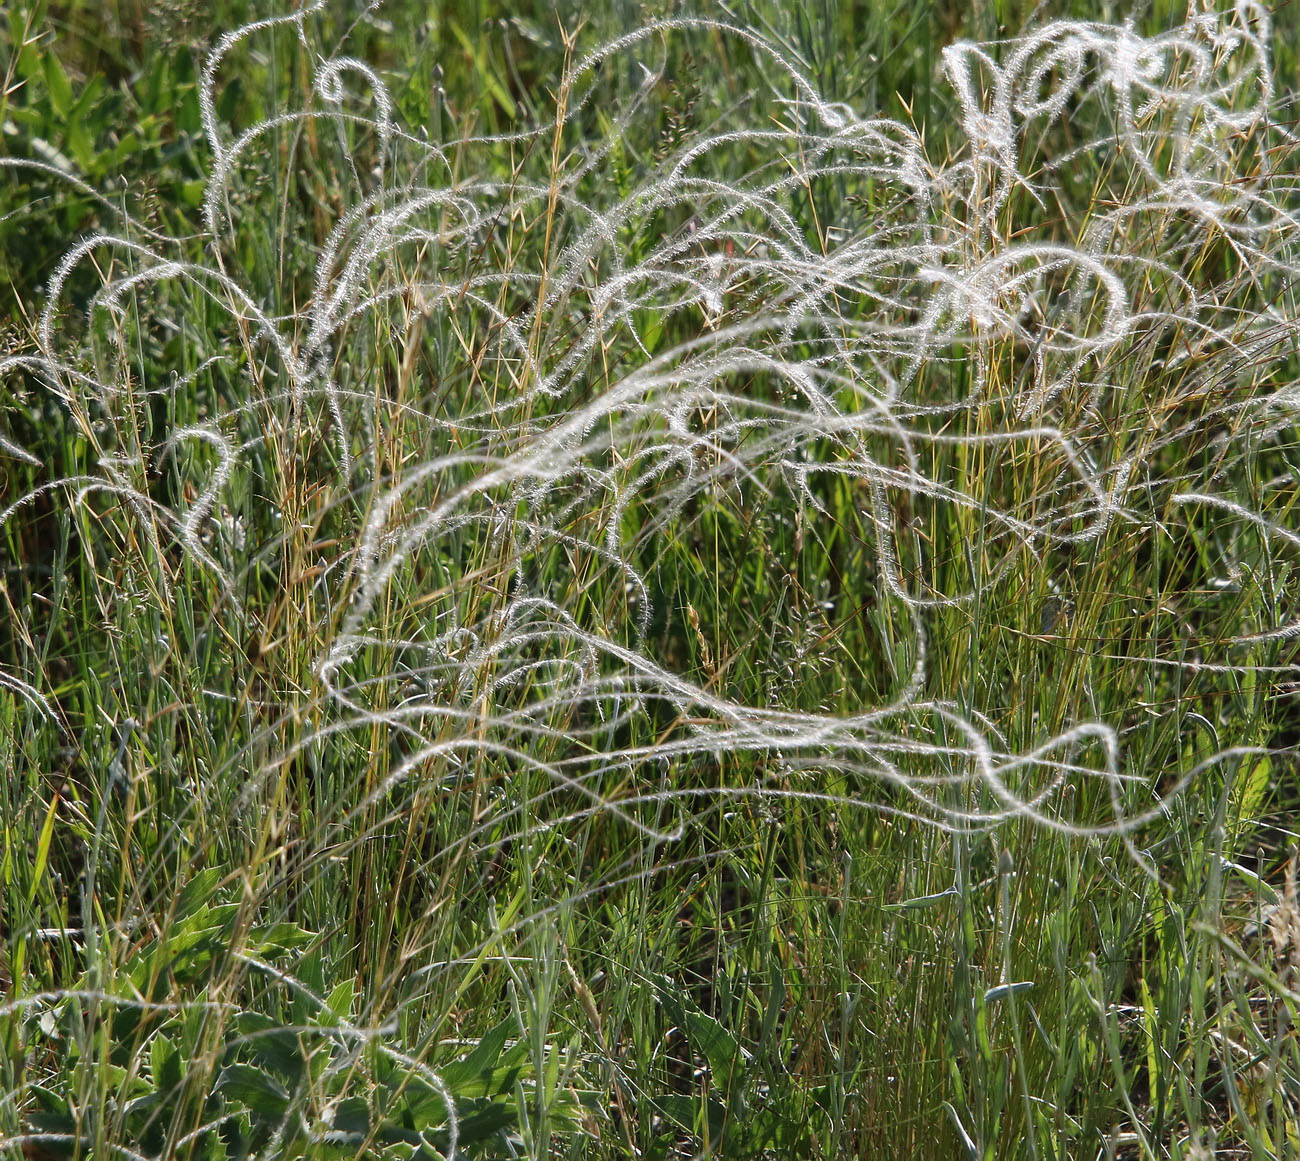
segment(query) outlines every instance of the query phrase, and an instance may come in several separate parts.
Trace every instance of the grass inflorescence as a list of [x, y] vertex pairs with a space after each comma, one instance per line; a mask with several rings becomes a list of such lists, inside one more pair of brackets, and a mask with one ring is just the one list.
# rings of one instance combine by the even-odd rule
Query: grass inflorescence
[[[926, 6], [876, 12], [874, 42], [847, 46], [837, 12], [643, 13], [619, 26], [429, 18], [404, 58], [398, 15], [313, 2], [219, 28], [186, 11], [154, 31], [127, 19], [70, 55], [50, 43], [39, 4], [8, 16], [0, 227], [15, 239], [4, 266], [11, 317], [0, 369], [0, 523], [5, 555], [0, 731], [6, 769], [0, 885], [0, 1150], [15, 1157], [1283, 1157], [1298, 1151], [1300, 922], [1294, 854], [1297, 641], [1297, 150], [1270, 11], [1250, 0], [1145, 27], [1069, 18], [1000, 31], [979, 6], [964, 30]], [[102, 80], [130, 59], [136, 128], [119, 137]]]

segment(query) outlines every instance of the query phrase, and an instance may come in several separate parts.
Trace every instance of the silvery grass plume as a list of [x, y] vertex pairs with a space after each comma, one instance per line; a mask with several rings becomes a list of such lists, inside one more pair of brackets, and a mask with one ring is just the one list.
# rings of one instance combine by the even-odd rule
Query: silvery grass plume
[[[824, 770], [850, 776], [853, 803], [964, 829], [1022, 816], [1063, 830], [1135, 830], [1163, 809], [1141, 773], [1127, 772], [1114, 725], [1088, 721], [1010, 752], [990, 722], [999, 706], [957, 705], [928, 696], [929, 611], [972, 604], [1010, 570], [1032, 564], [1056, 587], [1062, 561], [1118, 523], [1154, 539], [1174, 536], [1173, 522], [1217, 519], [1228, 535], [1288, 561], [1300, 538], [1259, 509], [1214, 489], [1233, 461], [1293, 422], [1296, 392], [1267, 373], [1295, 333], [1281, 296], [1296, 268], [1290, 176], [1273, 168], [1292, 140], [1274, 117], [1267, 10], [1248, 3], [1149, 39], [1125, 27], [1066, 21], [1001, 45], [954, 44], [942, 58], [966, 140], [950, 161], [933, 162], [913, 128], [825, 101], [792, 62], [748, 30], [709, 20], [658, 21], [574, 61], [562, 80], [554, 124], [510, 135], [436, 144], [400, 124], [380, 74], [352, 57], [319, 59], [306, 106], [231, 134], [215, 106], [229, 55], [275, 29], [306, 38], [313, 7], [238, 29], [219, 40], [202, 74], [201, 105], [212, 165], [203, 202], [207, 260], [180, 259], [180, 243], [130, 221], [75, 245], [51, 278], [33, 353], [6, 358], [3, 370], [35, 375], [96, 452], [86, 475], [43, 485], [75, 505], [111, 494], [156, 563], [152, 592], [170, 601], [176, 569], [162, 566], [171, 542], [218, 581], [237, 621], [246, 556], [223, 497], [265, 441], [313, 451], [311, 487], [366, 497], [354, 544], [321, 563], [317, 589], [331, 616], [314, 670], [324, 732], [377, 726], [403, 753], [376, 799], [436, 768], [445, 778], [483, 752], [537, 769], [659, 840], [678, 834], [684, 815], [653, 771], [659, 762], [742, 752], [774, 754], [813, 785]], [[829, 476], [851, 481], [863, 499], [881, 596], [907, 645], [893, 697], [845, 716], [739, 703], [656, 659], [646, 640], [655, 602], [642, 564], [687, 509], [702, 502], [797, 509], [815, 529]], [[255, 208], [267, 137], [371, 139], [368, 173], [351, 156], [353, 203], [329, 208], [308, 301], [286, 315], [267, 306], [285, 296], [238, 266], [236, 239]], [[719, 121], [616, 189], [609, 168], [654, 105], [668, 42], [709, 34], [743, 40], [764, 59], [784, 120], [769, 130]], [[124, 318], [175, 287], [226, 317], [237, 342], [158, 382], [135, 381]], [[435, 321], [457, 335], [476, 366], [475, 390], [449, 413], [432, 383], [421, 404], [387, 400], [381, 372], [351, 356], [392, 345], [403, 376]], [[963, 585], [936, 589], [924, 541], [902, 511], [954, 509], [984, 548]], [[202, 424], [159, 432], [145, 412], [224, 368], [248, 395]], [[1142, 664], [1252, 668], [1237, 646], [1295, 635], [1288, 609], [1247, 640], [1180, 640]], [[802, 190], [871, 183], [879, 208], [865, 221], [841, 210], [814, 241], [788, 208]], [[952, 469], [955, 449], [1008, 463], [1034, 461], [1034, 484], [1004, 503]], [[145, 477], [196, 444], [211, 449], [207, 479], [183, 507], [158, 502]], [[545, 222], [547, 244], [534, 265], [494, 270], [480, 258], [494, 231], [511, 221]], [[543, 182], [463, 179], [463, 158], [534, 149], [559, 159]], [[1061, 813], [1059, 790], [1082, 778], [1110, 787], [1114, 816], [1090, 824]], [[640, 80], [597, 139], [587, 131], [597, 76], [620, 69]], [[1179, 369], [1177, 398], [1131, 399], [1124, 368], [1154, 360]], [[62, 295], [70, 276], [93, 260], [110, 273], [79, 324]], [[1217, 451], [1199, 476], [1162, 478], [1162, 452], [1201, 438]], [[1084, 105], [1104, 107], [1114, 138], [1064, 144], [1072, 116]], [[1119, 199], [1075, 197], [1086, 159], [1102, 149]], [[383, 449], [394, 431], [420, 430], [421, 457], [391, 463]], [[672, 722], [647, 743], [622, 748], [616, 740], [637, 717]], [[541, 565], [582, 559], [582, 586], [605, 597], [573, 608], [571, 575]], [[4, 684], [44, 709], [41, 685], [8, 673]], [[944, 394], [948, 366], [961, 366], [968, 390]], [[470, 542], [480, 566], [458, 576], [459, 547]], [[613, 775], [635, 789], [616, 801], [600, 791]], [[989, 380], [1014, 351], [1015, 379]], [[1223, 267], [1204, 277], [1210, 248]]]
[[[681, 837], [702, 799], [818, 797], [965, 832], [1019, 820], [1075, 836], [1118, 835], [1154, 874], [1139, 840], [1187, 785], [1262, 748], [1259, 739], [1229, 739], [1174, 771], [1130, 768], [1119, 720], [1051, 722], [1035, 738], [1006, 735], [1003, 702], [962, 699], [933, 678], [952, 635], [1009, 584], [1037, 603], [1077, 601], [1088, 548], [1200, 539], [1226, 548], [1189, 563], [1178, 606], [1151, 609], [1152, 640], [1072, 643], [1148, 669], [1285, 678], [1300, 620], [1283, 592], [1272, 623], [1224, 635], [1217, 612], [1223, 593], [1290, 570], [1300, 539], [1280, 518], [1293, 477], [1261, 467], [1251, 496], [1223, 486], [1243, 461], [1269, 466], [1272, 443], [1296, 422], [1297, 388], [1276, 375], [1297, 336], [1290, 286], [1298, 268], [1291, 149], [1271, 79], [1269, 11], [1246, 0], [1149, 39], [1126, 27], [1063, 21], [1002, 44], [953, 44], [942, 57], [961, 140], [938, 161], [913, 127], [823, 99], [795, 61], [749, 30], [713, 20], [661, 20], [572, 59], [558, 83], [552, 123], [506, 135], [437, 142], [403, 121], [379, 71], [352, 56], [318, 56], [300, 107], [237, 130], [222, 124], [217, 104], [231, 59], [274, 33], [308, 39], [319, 2], [222, 36], [201, 73], [201, 108], [211, 167], [204, 186], [202, 251], [127, 218], [73, 246], [50, 280], [31, 351], [4, 358], [0, 371], [37, 380], [88, 448], [85, 471], [14, 500], [3, 521], [40, 499], [111, 516], [118, 559], [99, 561], [137, 617], [162, 620], [199, 578], [215, 588], [201, 634], [258, 635], [250, 580], [270, 562], [286, 589], [277, 632], [300, 632], [314, 654], [291, 690], [198, 694], [184, 712], [234, 728], [236, 742], [193, 788], [193, 811], [235, 781], [234, 812], [263, 810], [287, 768], [349, 738], [390, 757], [323, 826], [340, 845], [494, 776], [465, 842], [482, 852], [601, 813], [659, 845]], [[872, 559], [874, 657], [887, 672], [850, 711], [805, 705], [791, 682], [760, 705], [733, 696], [722, 657], [687, 666], [656, 635], [667, 597], [655, 563], [710, 510], [798, 520], [803, 552], [822, 552], [833, 494], [853, 496]], [[719, 37], [744, 43], [763, 63], [770, 119], [732, 108], [677, 140], [656, 140], [671, 46]], [[312, 208], [318, 235], [282, 243], [316, 255], [309, 280], [250, 258], [244, 235], [290, 193], [295, 162], [308, 149], [336, 158], [347, 200]], [[152, 327], [188, 335], [188, 362], [141, 376], [138, 337]], [[250, 543], [237, 504], [254, 495], [274, 510], [279, 537]], [[0, 674], [0, 684], [47, 714], [53, 696], [41, 675]], [[177, 401], [199, 390], [225, 403], [197, 423], [165, 424]], [[744, 754], [773, 775], [740, 786], [706, 773]], [[155, 480], [181, 462], [197, 479], [184, 495], [164, 497]], [[73, 310], [64, 289], [90, 269], [104, 274], [89, 303]], [[551, 789], [517, 801], [509, 781], [535, 775]], [[626, 82], [615, 107], [599, 101], [610, 76]], [[775, 630], [748, 635], [756, 666]], [[1079, 124], [1111, 126], [1111, 136], [1078, 140]], [[796, 206], [822, 207], [813, 229]], [[1143, 395], [1155, 367], [1161, 394]], [[7, 439], [4, 455], [34, 459]]]

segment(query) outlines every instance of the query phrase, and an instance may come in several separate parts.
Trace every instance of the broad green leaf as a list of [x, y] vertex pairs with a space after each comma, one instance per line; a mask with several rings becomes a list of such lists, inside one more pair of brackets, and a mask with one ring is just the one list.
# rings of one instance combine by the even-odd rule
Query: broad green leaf
[[169, 1038], [160, 1032], [152, 1037], [150, 1044], [150, 1068], [153, 1085], [161, 1092], [168, 1093], [178, 1089], [182, 1082], [182, 1072], [180, 1062], [180, 1055], [175, 1045]]
[[83, 87], [81, 92], [68, 114], [70, 132], [73, 125], [82, 122], [94, 102], [99, 96], [104, 86], [103, 76], [93, 75]]
[[67, 75], [54, 52], [48, 51], [44, 54], [43, 71], [52, 107], [59, 117], [67, 119], [73, 106], [73, 96], [72, 87]]
[[284, 1117], [289, 1107], [291, 1098], [287, 1089], [268, 1073], [247, 1064], [235, 1063], [223, 1069], [215, 1087], [216, 1091], [243, 1104], [257, 1117], [266, 1121], [279, 1121]]
[[355, 996], [355, 982], [351, 979], [347, 979], [337, 985], [326, 999], [325, 1005], [326, 1011], [322, 1016], [330, 1015], [334, 1021], [342, 1022], [350, 1020], [352, 1013]]
[[265, 927], [255, 927], [249, 932], [248, 946], [259, 954], [266, 956], [274, 956], [301, 949], [309, 945], [317, 938], [316, 934], [292, 923], [283, 922]]
[[488, 1032], [464, 1059], [447, 1065], [439, 1070], [440, 1077], [453, 1093], [459, 1094], [469, 1082], [490, 1075], [500, 1058], [510, 1031], [514, 1024], [513, 1017], [507, 1017]]
[[655, 977], [656, 986], [668, 1015], [686, 1036], [692, 1048], [705, 1057], [717, 1083], [726, 1091], [730, 1091], [745, 1054], [735, 1037], [715, 1019], [705, 1013], [687, 997], [674, 982], [665, 977]]
[[701, 1053], [707, 1061], [718, 1086], [726, 1092], [730, 1092], [738, 1075], [743, 1069], [743, 1051], [734, 1036], [715, 1019], [698, 1009], [692, 1010], [688, 1009], [686, 1015], [686, 1034], [692, 1048]]
[[263, 1068], [281, 1077], [291, 1086], [296, 1086], [300, 1081], [305, 1065], [302, 1043], [295, 1032], [262, 1013], [240, 1012], [234, 1022], [238, 1037], [232, 1046], [241, 1056], [245, 1055]]
[[194, 914], [200, 907], [205, 906], [212, 901], [221, 877], [220, 872], [214, 868], [209, 868], [199, 872], [182, 887], [176, 898], [174, 909], [174, 915], [177, 920], [182, 920]]
[[334, 1131], [364, 1136], [371, 1132], [372, 1122], [368, 1103], [363, 1097], [349, 1097], [340, 1102], [334, 1115], [333, 1124]]
[[716, 1146], [721, 1142], [726, 1120], [726, 1107], [716, 1099], [708, 1098], [702, 1106], [698, 1098], [681, 1094], [666, 1094], [655, 1101], [656, 1106], [662, 1115], [686, 1131], [699, 1135], [707, 1134], [710, 1141]]

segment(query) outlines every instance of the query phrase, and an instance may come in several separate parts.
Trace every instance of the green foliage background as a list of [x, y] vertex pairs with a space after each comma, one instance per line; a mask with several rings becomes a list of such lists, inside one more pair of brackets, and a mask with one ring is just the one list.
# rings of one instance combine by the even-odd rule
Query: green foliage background
[[[100, 428], [79, 428], [29, 369], [0, 379], [0, 435], [30, 455], [0, 457], [0, 511], [29, 496], [0, 529], [0, 671], [34, 687], [51, 714], [14, 684], [0, 685], [0, 1153], [7, 1157], [408, 1157], [469, 1156], [866, 1158], [1297, 1157], [1300, 913], [1295, 890], [1295, 638], [1261, 641], [1225, 672], [1156, 664], [1189, 641], [1220, 641], [1280, 625], [1293, 611], [1295, 552], [1211, 517], [1158, 542], [1123, 525], [1055, 562], [1059, 592], [1030, 559], [1013, 562], [975, 608], [934, 612], [927, 695], [986, 712], [1013, 753], [1085, 719], [1116, 723], [1133, 772], [1158, 789], [1227, 746], [1258, 748], [1199, 777], [1135, 840], [1158, 879], [1115, 836], [1054, 833], [1024, 819], [958, 834], [879, 809], [849, 780], [744, 751], [663, 767], [661, 787], [692, 795], [682, 837], [664, 844], [485, 750], [393, 787], [404, 753], [381, 729], [334, 729], [311, 668], [341, 619], [313, 582], [344, 559], [377, 495], [342, 468], [326, 421], [296, 442], [279, 412], [222, 503], [240, 526], [236, 584], [244, 621], [215, 575], [166, 539], [147, 543], [119, 498], [46, 486], [98, 472]], [[201, 132], [200, 75], [219, 35], [268, 11], [248, 4], [15, 3], [0, 31], [0, 327], [6, 354], [29, 354], [44, 289], [70, 245], [127, 215], [181, 241], [177, 260], [206, 261], [202, 201], [213, 158]], [[739, 702], [845, 714], [890, 700], [913, 663], [882, 591], [860, 492], [839, 478], [818, 485], [821, 514], [714, 493], [637, 547], [653, 605], [647, 646], [662, 663]], [[682, 6], [390, 2], [373, 13], [334, 3], [313, 19], [310, 45], [283, 32], [231, 57], [215, 111], [231, 136], [301, 102], [316, 54], [343, 50], [380, 71], [404, 126], [439, 143], [552, 123], [566, 59]], [[1092, 3], [1042, 13], [1020, 3], [737, 3], [707, 12], [758, 32], [801, 66], [825, 97], [914, 124], [933, 158], [959, 147], [958, 109], [938, 70], [945, 44], [1013, 35], [1046, 16], [1115, 21], [1130, 7]], [[330, 141], [298, 143], [287, 126], [259, 145], [229, 255], [281, 319], [306, 309], [319, 250], [356, 188]], [[138, 383], [196, 374], [213, 346], [246, 353], [183, 391], [153, 397], [131, 437], [159, 450], [169, 435], [242, 405], [248, 337], [201, 293], [152, 285], [137, 289], [120, 323]], [[652, 136], [614, 150], [600, 180], [631, 188], [678, 146], [738, 107], [779, 115], [760, 58], [733, 38], [703, 35], [667, 47]], [[382, 382], [398, 404], [455, 414], [488, 388], [470, 337], [435, 319], [408, 348], [395, 318], [336, 359], [351, 384]], [[1117, 446], [1183, 421], [1195, 435], [1160, 453], [1159, 479], [1201, 478], [1221, 446], [1195, 425], [1211, 406], [1195, 357], [1176, 366], [1173, 341], [1108, 369], [1128, 400], [1106, 416]], [[1232, 459], [1222, 493], [1294, 530], [1297, 428], [1275, 425], [1266, 444]], [[917, 512], [931, 552], [927, 582], [941, 592], [988, 565], [961, 510]], [[884, 195], [848, 184], [791, 198], [790, 213], [811, 239], [873, 219]], [[196, 442], [159, 457], [140, 488], [161, 505], [193, 503], [219, 457]], [[932, 468], [1031, 503], [1037, 462], [954, 450]], [[603, 623], [627, 619], [627, 596], [598, 584], [595, 563], [555, 557], [533, 566]], [[520, 218], [483, 243], [482, 269], [545, 268], [550, 220]], [[486, 538], [465, 532], [449, 565], [484, 582], [461, 596], [467, 613], [498, 608], [508, 573]], [[467, 179], [546, 183], [557, 159], [520, 148], [455, 152]], [[372, 448], [377, 478], [396, 477], [429, 449], [419, 423], [394, 421]], [[1295, 354], [1284, 350], [1210, 385], [1245, 397], [1295, 380]], [[596, 139], [640, 81], [613, 65], [581, 127]], [[103, 277], [131, 271], [130, 253], [75, 268], [64, 297], [83, 312]], [[389, 627], [398, 636], [435, 583], [419, 561], [398, 582]], [[1276, 12], [1276, 77], [1294, 85], [1300, 17]], [[618, 746], [665, 741], [678, 723], [646, 715]], [[1176, 26], [1184, 9], [1160, 2], [1137, 14], [1140, 32]], [[962, 398], [973, 370], [957, 361], [926, 386]], [[358, 660], [357, 684], [388, 674], [399, 660], [378, 650]], [[696, 337], [668, 311], [649, 354]], [[1207, 278], [1236, 293], [1230, 257], [1206, 247]], [[364, 171], [377, 146], [362, 129], [341, 151]], [[1009, 343], [990, 357], [1005, 386], [1025, 361]], [[1294, 287], [1281, 277], [1261, 290], [1295, 320]], [[1084, 823], [1107, 814], [1101, 792], [1072, 811]], [[1079, 167], [1101, 184], [1108, 162], [1085, 157]], [[1232, 581], [1211, 600], [1205, 576]]]

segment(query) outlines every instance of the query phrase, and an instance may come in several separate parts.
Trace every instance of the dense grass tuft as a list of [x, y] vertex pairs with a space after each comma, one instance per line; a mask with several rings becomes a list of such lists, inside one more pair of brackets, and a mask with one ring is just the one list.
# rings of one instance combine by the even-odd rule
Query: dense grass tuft
[[[1000, 33], [978, 7], [965, 40], [937, 7], [876, 13], [871, 44], [847, 46], [839, 15], [741, 9], [717, 19], [650, 13], [607, 26], [429, 19], [413, 62], [396, 10], [346, 19], [318, 0], [220, 29], [183, 13], [154, 33], [106, 25], [77, 52], [44, 39], [44, 7], [23, 4], [8, 18], [0, 229], [44, 268], [5, 259], [12, 313], [0, 371], [0, 517], [9, 615], [0, 636], [0, 738], [6, 762], [0, 977], [0, 1148], [11, 1157], [898, 1157], [1288, 1157], [1300, 1150], [1300, 913], [1294, 857], [1299, 456], [1297, 148], [1269, 10], [1251, 0], [1147, 28], [1067, 18]], [[112, 45], [138, 113], [132, 148], [92, 138], [95, 110], [108, 119], [103, 44]]]

